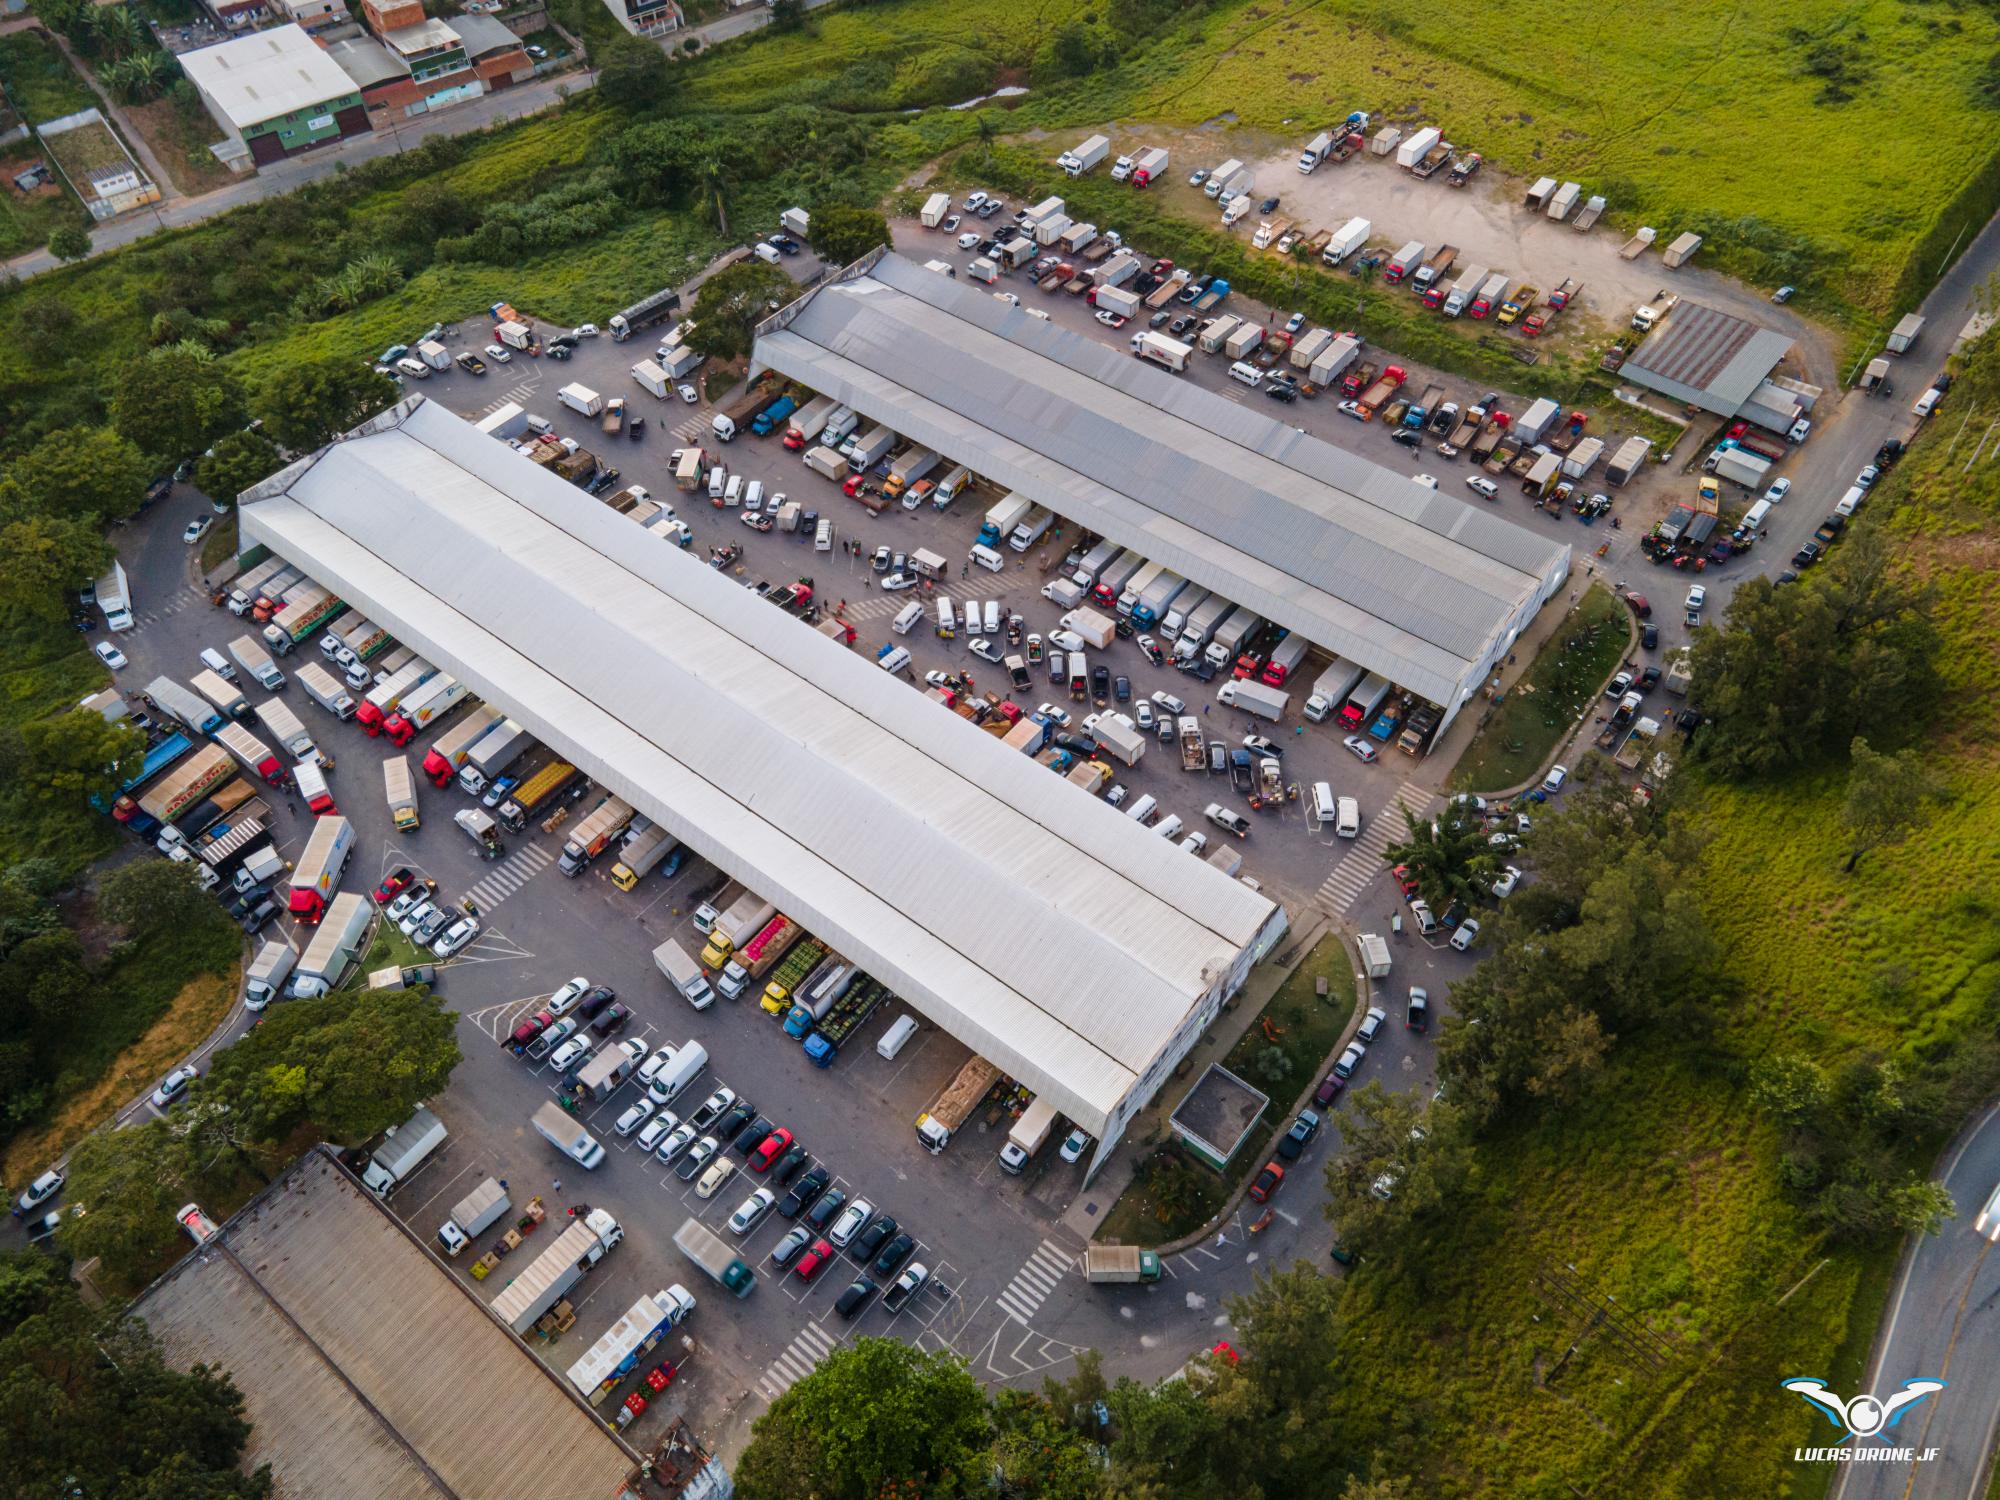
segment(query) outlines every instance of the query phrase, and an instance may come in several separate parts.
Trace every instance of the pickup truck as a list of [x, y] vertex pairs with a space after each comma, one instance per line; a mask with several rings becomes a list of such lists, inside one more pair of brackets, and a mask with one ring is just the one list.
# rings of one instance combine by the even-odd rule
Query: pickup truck
[[1426, 179], [1433, 175], [1450, 160], [1453, 148], [1450, 143], [1441, 142], [1432, 147], [1421, 159], [1410, 167], [1411, 174], [1420, 179]]
[[1551, 292], [1541, 305], [1530, 311], [1522, 326], [1523, 333], [1531, 337], [1539, 335], [1556, 315], [1563, 311], [1581, 290], [1581, 284], [1573, 279], [1565, 279], [1560, 286]]
[[1483, 157], [1475, 152], [1466, 155], [1453, 163], [1447, 178], [1447, 185], [1453, 188], [1463, 188], [1483, 164]]
[[1059, 289], [1076, 274], [1073, 266], [1066, 262], [1059, 262], [1037, 281], [1038, 290], [1051, 293]]

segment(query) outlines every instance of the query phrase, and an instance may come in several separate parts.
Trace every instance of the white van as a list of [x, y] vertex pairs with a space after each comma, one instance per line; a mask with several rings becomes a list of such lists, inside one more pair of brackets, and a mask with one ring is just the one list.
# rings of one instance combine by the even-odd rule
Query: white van
[[747, 485], [743, 497], [743, 506], [747, 511], [756, 512], [763, 508], [764, 494], [764, 487], [761, 481], [751, 480]]
[[1171, 840], [1180, 834], [1184, 825], [1179, 815], [1170, 814], [1152, 826], [1151, 831], [1164, 838]]
[[1228, 372], [1231, 378], [1253, 388], [1261, 385], [1263, 377], [1261, 372], [1256, 366], [1244, 361], [1237, 361], [1231, 365]]
[[649, 1093], [655, 1105], [668, 1105], [688, 1088], [707, 1066], [709, 1056], [699, 1042], [690, 1041], [677, 1048], [668, 1048], [672, 1059], [654, 1075], [649, 1085]]
[[905, 636], [923, 617], [926, 611], [921, 603], [913, 601], [905, 604], [893, 621], [892, 628], [895, 633]]
[[1125, 816], [1143, 824], [1156, 812], [1158, 806], [1156, 798], [1150, 794], [1144, 794], [1125, 810]]
[[940, 596], [936, 602], [936, 632], [941, 637], [949, 638], [955, 636], [956, 622], [953, 606], [948, 596]]
[[908, 650], [899, 646], [887, 650], [877, 657], [878, 665], [885, 671], [893, 673], [901, 671], [908, 667], [912, 659]]
[[1740, 524], [1740, 530], [1746, 533], [1753, 533], [1761, 526], [1773, 507], [1773, 502], [1768, 499], [1759, 499], [1746, 512]]
[[765, 243], [759, 242], [753, 248], [753, 252], [757, 259], [769, 265], [775, 266], [781, 264], [780, 253], [773, 247]]
[[1835, 514], [1845, 517], [1853, 516], [1865, 499], [1868, 491], [1859, 486], [1852, 486], [1835, 506]]
[[814, 543], [815, 551], [821, 553], [830, 552], [833, 544], [833, 524], [830, 519], [823, 518], [818, 521]]
[[893, 1060], [908, 1041], [919, 1029], [919, 1023], [914, 1016], [906, 1014], [889, 1027], [877, 1044], [878, 1055], [887, 1060]]
[[970, 561], [986, 570], [998, 573], [1004, 571], [1006, 565], [1004, 560], [998, 552], [984, 545], [974, 545], [969, 552]]
[[238, 674], [235, 667], [223, 655], [212, 648], [204, 648], [200, 653], [200, 659], [204, 666], [229, 682], [236, 682]]
[[1340, 837], [1352, 839], [1358, 837], [1361, 827], [1361, 816], [1358, 800], [1350, 796], [1342, 796], [1337, 801], [1336, 835]]
[[711, 501], [720, 504], [730, 477], [725, 467], [718, 465], [709, 471], [708, 494]]
[[723, 496], [723, 504], [725, 508], [737, 508], [741, 503], [745, 480], [741, 474], [733, 474], [728, 477]]
[[1915, 416], [1920, 419], [1928, 418], [1942, 399], [1944, 391], [1934, 386], [1925, 391], [1918, 399], [1912, 409]]
[[1320, 824], [1327, 824], [1336, 820], [1338, 812], [1337, 800], [1328, 782], [1321, 781], [1313, 783], [1312, 792], [1315, 817]]

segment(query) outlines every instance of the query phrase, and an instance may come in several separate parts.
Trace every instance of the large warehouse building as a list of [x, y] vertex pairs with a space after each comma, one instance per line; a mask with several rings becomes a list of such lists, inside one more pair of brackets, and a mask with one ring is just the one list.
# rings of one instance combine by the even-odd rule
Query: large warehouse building
[[1445, 723], [1469, 700], [1568, 572], [1571, 549], [1168, 373], [890, 253], [864, 260], [772, 317], [761, 327], [754, 359], [1088, 530], [1129, 548], [1443, 708]]
[[1198, 859], [1161, 859], [1159, 838], [667, 542], [644, 531], [442, 407], [417, 396], [246, 494], [240, 513], [245, 543], [264, 543], [509, 713], [589, 775], [862, 966], [940, 1026], [1049, 1101], [1100, 1141], [1093, 1170], [1286, 926], [1271, 900]]

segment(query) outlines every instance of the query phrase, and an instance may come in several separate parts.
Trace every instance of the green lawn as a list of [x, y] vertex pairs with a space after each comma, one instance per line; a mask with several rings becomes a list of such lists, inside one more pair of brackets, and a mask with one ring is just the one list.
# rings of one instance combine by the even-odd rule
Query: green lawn
[[0, 78], [25, 121], [34, 126], [96, 105], [98, 101], [92, 89], [79, 78], [55, 42], [45, 32], [32, 28], [0, 36]]
[[1539, 773], [1555, 748], [1598, 701], [1605, 684], [1632, 642], [1629, 609], [1601, 583], [1593, 583], [1551, 636], [1500, 704], [1485, 709], [1485, 720], [1453, 771], [1449, 783], [1453, 789], [1494, 793], [1518, 787]]
[[[1097, 1237], [1126, 1243], [1159, 1244], [1191, 1233], [1212, 1218], [1241, 1183], [1268, 1160], [1278, 1138], [1292, 1123], [1291, 1101], [1305, 1091], [1333, 1049], [1356, 1006], [1352, 957], [1338, 936], [1328, 935], [1308, 954], [1221, 1062], [1227, 1068], [1267, 1094], [1272, 1102], [1256, 1139], [1242, 1147], [1227, 1178], [1194, 1161], [1169, 1142], [1156, 1168], [1122, 1194], [1096, 1230]], [[1170, 1087], [1183, 1093], [1195, 1082], [1195, 1071]], [[1316, 980], [1327, 979], [1327, 997], [1316, 995]]]

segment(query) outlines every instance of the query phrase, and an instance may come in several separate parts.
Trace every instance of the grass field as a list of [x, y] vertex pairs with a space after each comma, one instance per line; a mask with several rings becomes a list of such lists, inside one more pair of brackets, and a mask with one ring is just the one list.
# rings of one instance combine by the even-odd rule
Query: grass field
[[1477, 733], [1451, 774], [1449, 785], [1456, 790], [1495, 792], [1517, 787], [1539, 774], [1552, 751], [1593, 704], [1632, 641], [1629, 609], [1601, 583], [1594, 583], [1544, 644], [1532, 662]]
[[98, 104], [94, 91], [75, 73], [55, 42], [44, 31], [32, 28], [0, 36], [0, 76], [24, 121], [34, 126]]

